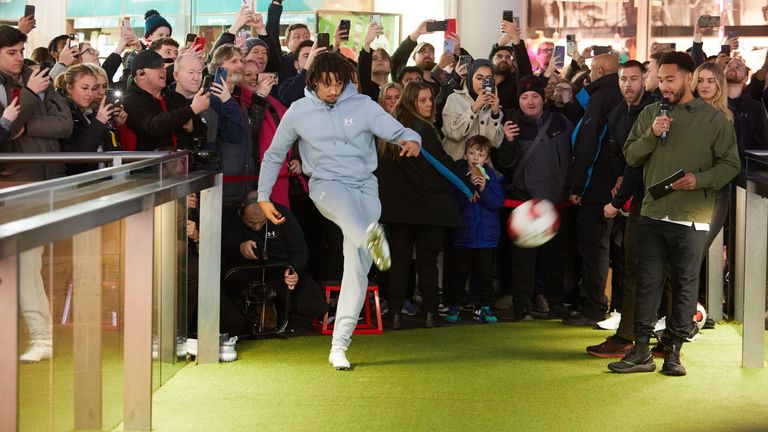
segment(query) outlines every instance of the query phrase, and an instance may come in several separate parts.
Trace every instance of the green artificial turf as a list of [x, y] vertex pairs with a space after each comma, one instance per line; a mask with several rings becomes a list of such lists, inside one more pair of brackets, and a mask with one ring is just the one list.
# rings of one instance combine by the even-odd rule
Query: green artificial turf
[[382, 335], [355, 336], [348, 357], [355, 368], [345, 373], [333, 370], [326, 361], [331, 337], [303, 337], [241, 342], [236, 345], [240, 360], [227, 364], [186, 366], [154, 394], [153, 429], [159, 431], [589, 431], [726, 431], [768, 430], [768, 370], [740, 368], [741, 340], [738, 327], [726, 324], [705, 332], [697, 342], [684, 345], [683, 361], [689, 372], [686, 377], [667, 377], [657, 372], [625, 375], [610, 374], [605, 367], [610, 360], [586, 356], [585, 346], [601, 342], [611, 332], [567, 327], [554, 320], [386, 332]]

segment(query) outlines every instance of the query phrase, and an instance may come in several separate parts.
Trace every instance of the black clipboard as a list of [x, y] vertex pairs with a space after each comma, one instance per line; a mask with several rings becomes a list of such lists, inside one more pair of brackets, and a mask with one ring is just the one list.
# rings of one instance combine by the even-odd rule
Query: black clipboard
[[675, 191], [672, 187], [672, 184], [685, 176], [685, 172], [681, 169], [676, 172], [670, 176], [653, 185], [648, 188], [648, 191], [654, 200], [658, 200], [671, 193]]

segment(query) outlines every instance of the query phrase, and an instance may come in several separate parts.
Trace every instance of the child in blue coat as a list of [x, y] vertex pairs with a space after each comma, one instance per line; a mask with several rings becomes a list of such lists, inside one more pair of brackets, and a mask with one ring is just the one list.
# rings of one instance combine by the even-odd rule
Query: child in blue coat
[[488, 164], [491, 147], [490, 141], [482, 135], [476, 135], [466, 139], [464, 159], [455, 162], [471, 177], [471, 182], [475, 188], [475, 199], [469, 203], [464, 195], [455, 190], [454, 195], [462, 216], [462, 226], [451, 231], [450, 242], [454, 262], [445, 287], [445, 302], [450, 308], [445, 320], [449, 323], [459, 322], [459, 311], [467, 281], [471, 274], [479, 295], [474, 314], [474, 319], [482, 323], [494, 323], [498, 321], [490, 306], [493, 301], [492, 273], [495, 253], [501, 233], [499, 211], [502, 206], [504, 197], [501, 179]]

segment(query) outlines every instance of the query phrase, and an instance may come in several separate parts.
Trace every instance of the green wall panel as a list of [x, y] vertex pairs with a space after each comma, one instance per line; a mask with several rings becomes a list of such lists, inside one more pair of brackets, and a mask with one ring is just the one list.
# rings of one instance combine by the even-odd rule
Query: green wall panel
[[242, 0], [220, 0], [216, 1], [206, 0], [194, 0], [193, 10], [197, 13], [234, 13], [238, 11], [242, 3]]
[[11, 0], [11, 3], [0, 3], [0, 19], [5, 20], [13, 21], [17, 21], [24, 13], [24, 8], [27, 0]]
[[67, 17], [82, 17], [105, 16], [118, 16], [122, 15], [122, 6], [123, 0], [67, 0]]
[[129, 0], [125, 2], [126, 15], [139, 15], [142, 17], [147, 10], [154, 9], [158, 11], [162, 16], [169, 15], [177, 15], [182, 13], [180, 2], [180, 0]]
[[[324, 8], [324, 4], [323, 0], [284, 0], [283, 5], [283, 12], [292, 11], [308, 11], [322, 9]], [[259, 11], [267, 11], [268, 7], [272, 0], [257, 0], [257, 4], [256, 9]]]

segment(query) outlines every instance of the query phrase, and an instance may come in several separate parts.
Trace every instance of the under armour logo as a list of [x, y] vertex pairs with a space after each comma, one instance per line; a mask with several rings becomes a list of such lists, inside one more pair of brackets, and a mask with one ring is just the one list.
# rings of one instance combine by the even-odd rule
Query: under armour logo
[[277, 236], [276, 231], [267, 231], [266, 236], [268, 238], [276, 238]]
[[354, 125], [354, 123], [353, 118], [344, 118], [344, 124], [345, 126], [349, 126]]

